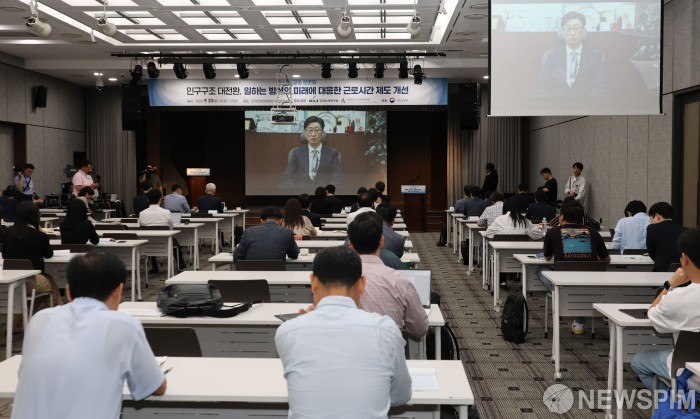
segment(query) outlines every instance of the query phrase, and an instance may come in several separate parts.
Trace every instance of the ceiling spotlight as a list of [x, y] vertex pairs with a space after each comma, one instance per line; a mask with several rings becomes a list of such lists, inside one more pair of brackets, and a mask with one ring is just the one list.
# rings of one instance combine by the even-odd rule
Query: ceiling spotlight
[[358, 70], [357, 63], [350, 63], [348, 66], [348, 77], [351, 78], [357, 78], [358, 76]]
[[331, 78], [331, 74], [332, 68], [330, 63], [322, 63], [321, 66], [322, 70], [321, 71], [322, 78], [327, 79]]
[[404, 79], [408, 78], [408, 61], [404, 61], [399, 63], [399, 77], [400, 79]]
[[177, 78], [180, 79], [186, 79], [188, 75], [188, 71], [185, 66], [181, 63], [176, 63], [173, 65], [173, 69]]
[[159, 77], [160, 71], [157, 67], [155, 63], [151, 61], [147, 63], [147, 71], [149, 78], [153, 78], [154, 79]]
[[249, 76], [249, 72], [247, 66], [243, 63], [239, 63], [236, 65], [238, 74], [239, 75], [241, 79], [247, 79]]
[[377, 78], [383, 78], [384, 76], [385, 64], [381, 63], [377, 63], [374, 67], [374, 77]]
[[97, 77], [99, 78], [96, 78], [95, 85], [96, 90], [102, 90], [104, 86], [104, 83], [101, 77]]
[[133, 69], [132, 69], [130, 73], [131, 75], [131, 84], [138, 84], [138, 83], [142, 77], [143, 70], [141, 65], [135, 65]]
[[203, 71], [206, 79], [214, 79], [216, 76], [216, 69], [214, 64], [210, 63], [204, 63], [203, 66]]
[[102, 17], [98, 18], [97, 22], [99, 30], [106, 35], [111, 37], [115, 35], [117, 31], [116, 25], [108, 21], [106, 16], [103, 15]]
[[426, 76], [422, 71], [422, 69], [420, 65], [415, 65], [413, 68], [413, 72], [412, 74], [414, 78], [414, 84], [421, 85], [423, 80]]
[[339, 36], [344, 38], [349, 37], [352, 33], [352, 28], [350, 18], [345, 10], [341, 19], [341, 23], [338, 25], [337, 30]]
[[52, 27], [47, 23], [40, 21], [38, 14], [38, 4], [37, 0], [30, 0], [29, 4], [31, 12], [31, 16], [25, 20], [28, 31], [42, 38], [46, 38], [50, 35]]
[[421, 28], [421, 19], [418, 15], [417, 12], [412, 18], [410, 23], [407, 25], [407, 29], [408, 33], [412, 36], [416, 36], [420, 34]]

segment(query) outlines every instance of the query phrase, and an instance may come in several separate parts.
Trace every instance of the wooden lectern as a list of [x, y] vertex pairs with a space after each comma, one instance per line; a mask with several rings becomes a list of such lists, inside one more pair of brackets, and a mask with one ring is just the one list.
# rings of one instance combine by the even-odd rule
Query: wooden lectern
[[426, 231], [426, 185], [401, 185], [400, 189], [403, 196], [404, 194], [404, 213], [403, 217], [409, 231], [417, 231], [421, 232]]
[[187, 168], [186, 173], [188, 180], [188, 188], [190, 200], [190, 206], [193, 207], [196, 205], [196, 199], [205, 194], [205, 188], [207, 181], [207, 179], [210, 175], [210, 168]]

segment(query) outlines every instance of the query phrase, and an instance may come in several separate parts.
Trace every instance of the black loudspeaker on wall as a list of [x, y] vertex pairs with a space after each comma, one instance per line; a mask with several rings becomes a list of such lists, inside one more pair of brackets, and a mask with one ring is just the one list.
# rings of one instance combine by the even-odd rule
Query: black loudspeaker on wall
[[122, 117], [122, 130], [136, 130], [142, 127], [145, 119], [145, 114], [142, 109], [141, 104], [140, 85], [122, 84], [121, 89]]
[[465, 84], [461, 84], [459, 91], [459, 98], [460, 130], [478, 130], [480, 121], [480, 85], [477, 83], [469, 83]]
[[34, 86], [34, 108], [45, 108], [47, 103], [47, 98], [48, 88], [42, 85]]

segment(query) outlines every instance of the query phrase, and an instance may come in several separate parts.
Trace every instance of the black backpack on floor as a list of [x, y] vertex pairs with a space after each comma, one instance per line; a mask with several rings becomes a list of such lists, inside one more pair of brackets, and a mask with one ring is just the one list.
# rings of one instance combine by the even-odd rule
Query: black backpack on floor
[[527, 303], [521, 292], [512, 292], [507, 298], [502, 310], [501, 323], [501, 329], [504, 340], [518, 344], [525, 342], [528, 331], [528, 323], [529, 313]]
[[438, 242], [435, 244], [438, 246], [446, 246], [447, 244], [447, 234], [446, 227], [442, 227], [440, 233]]

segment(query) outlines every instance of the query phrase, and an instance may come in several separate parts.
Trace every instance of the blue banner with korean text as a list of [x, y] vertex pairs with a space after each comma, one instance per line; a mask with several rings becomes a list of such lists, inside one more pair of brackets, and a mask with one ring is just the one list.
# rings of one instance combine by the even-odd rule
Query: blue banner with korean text
[[310, 80], [294, 79], [286, 92], [278, 92], [277, 80], [184, 80], [150, 79], [148, 85], [150, 106], [162, 107], [179, 106], [275, 106], [279, 104], [281, 96], [289, 106], [326, 106], [341, 107], [346, 106], [447, 105], [447, 79], [424, 79], [421, 85], [416, 85], [411, 79], [382, 79]]

